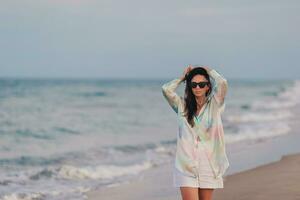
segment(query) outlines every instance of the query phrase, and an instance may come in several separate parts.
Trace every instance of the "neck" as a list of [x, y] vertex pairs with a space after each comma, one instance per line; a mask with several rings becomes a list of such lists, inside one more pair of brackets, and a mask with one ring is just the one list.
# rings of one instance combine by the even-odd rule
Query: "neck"
[[206, 100], [206, 97], [204, 96], [198, 96], [200, 97], [196, 97], [196, 98], [197, 105], [201, 105], [200, 106], [204, 104]]

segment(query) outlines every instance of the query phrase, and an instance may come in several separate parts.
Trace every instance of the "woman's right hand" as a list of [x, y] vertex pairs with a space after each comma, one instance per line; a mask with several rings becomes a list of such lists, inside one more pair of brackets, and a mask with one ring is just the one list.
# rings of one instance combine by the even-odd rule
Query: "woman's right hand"
[[183, 74], [180, 79], [183, 81], [185, 81], [186, 76], [193, 68], [193, 67], [190, 63], [184, 70]]

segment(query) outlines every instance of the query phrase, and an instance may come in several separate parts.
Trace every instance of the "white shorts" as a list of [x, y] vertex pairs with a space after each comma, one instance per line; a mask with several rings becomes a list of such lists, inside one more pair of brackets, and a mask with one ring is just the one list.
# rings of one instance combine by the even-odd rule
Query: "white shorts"
[[197, 177], [193, 177], [187, 176], [183, 174], [174, 166], [173, 169], [173, 186], [176, 187], [186, 187], [207, 188], [223, 188], [223, 179], [222, 177], [218, 178], [215, 178], [212, 170], [210, 166], [209, 161], [204, 151], [203, 150], [203, 145], [200, 141], [198, 144], [199, 145], [197, 149], [197, 156], [199, 165], [197, 172], [196, 170]]

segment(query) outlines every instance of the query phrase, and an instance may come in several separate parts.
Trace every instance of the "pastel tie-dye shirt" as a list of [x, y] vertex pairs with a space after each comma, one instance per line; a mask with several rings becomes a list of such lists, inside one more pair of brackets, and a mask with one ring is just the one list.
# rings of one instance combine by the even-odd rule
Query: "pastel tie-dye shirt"
[[179, 127], [177, 137], [177, 143], [175, 163], [175, 167], [184, 174], [190, 176], [195, 176], [195, 169], [197, 170], [196, 150], [199, 136], [200, 140], [204, 146], [205, 151], [213, 171], [216, 179], [222, 177], [229, 166], [225, 148], [224, 134], [221, 116], [225, 108], [225, 98], [228, 87], [227, 80], [215, 70], [211, 68], [208, 72], [212, 86], [212, 91], [208, 97], [206, 102], [202, 107], [198, 116], [194, 116], [195, 126], [191, 127], [187, 120], [183, 115], [184, 107], [184, 99], [176, 93], [176, 89], [182, 81], [178, 78], [166, 83], [162, 86], [162, 91], [164, 96], [172, 108], [177, 114]]

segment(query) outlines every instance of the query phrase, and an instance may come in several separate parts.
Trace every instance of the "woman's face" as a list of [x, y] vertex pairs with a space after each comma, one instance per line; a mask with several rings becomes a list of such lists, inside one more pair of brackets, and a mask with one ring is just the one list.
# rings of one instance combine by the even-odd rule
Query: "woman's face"
[[[192, 91], [196, 98], [197, 97], [201, 97], [201, 96], [205, 97], [206, 92], [209, 90], [209, 86], [206, 84], [204, 88], [200, 88], [199, 84], [198, 86], [197, 84], [196, 88], [194, 88], [192, 86]], [[194, 76], [191, 81], [191, 85], [193, 85], [193, 82], [199, 83], [200, 82], [208, 82], [208, 81], [205, 77], [205, 76], [197, 74], [197, 75]]]

